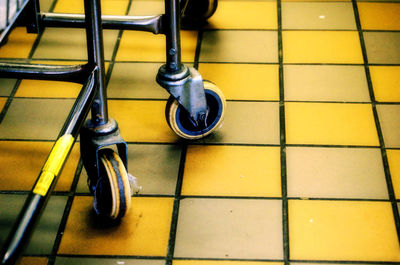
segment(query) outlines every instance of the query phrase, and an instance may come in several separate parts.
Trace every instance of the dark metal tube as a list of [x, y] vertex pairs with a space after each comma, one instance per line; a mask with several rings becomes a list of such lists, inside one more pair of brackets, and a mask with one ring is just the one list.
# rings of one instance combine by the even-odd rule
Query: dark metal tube
[[4, 63], [0, 62], [0, 78], [8, 78], [27, 79], [44, 80], [67, 81], [71, 82], [84, 83], [88, 75], [90, 70], [88, 65], [72, 65], [68, 66], [62, 65], [49, 65], [35, 64], [13, 63]]
[[[129, 30], [145, 31], [157, 34], [162, 33], [162, 19], [163, 15], [147, 16], [119, 16], [101, 15], [102, 29]], [[44, 27], [56, 27], [79, 28], [85, 28], [85, 16], [82, 14], [72, 14], [50, 13], [41, 13], [41, 22]]]
[[101, 20], [101, 9], [100, 0], [84, 0], [86, 30], [88, 58], [88, 64], [94, 66], [98, 69], [97, 82], [97, 94], [92, 106], [92, 113], [91, 118], [93, 123], [101, 125], [106, 124], [108, 121], [107, 94], [106, 95], [105, 76], [104, 51], [103, 44], [103, 38]]
[[166, 46], [166, 59], [167, 71], [176, 72], [180, 70], [181, 64], [181, 58], [180, 35], [180, 13], [179, 0], [165, 0], [165, 13], [166, 19], [165, 24]]
[[[89, 111], [94, 96], [95, 88], [95, 72], [93, 72], [87, 80], [76, 101], [53, 148], [32, 190], [27, 198], [18, 218], [3, 246], [0, 253], [1, 264], [15, 264], [30, 236], [39, 218], [41, 213], [45, 206], [48, 198], [56, 183], [60, 172], [78, 135], [79, 130]], [[38, 183], [46, 178], [46, 174], [54, 173], [48, 183], [44, 185], [45, 189], [41, 190]], [[66, 141], [68, 146], [64, 146]], [[63, 144], [60, 144], [60, 139]], [[67, 139], [67, 141], [62, 140]]]

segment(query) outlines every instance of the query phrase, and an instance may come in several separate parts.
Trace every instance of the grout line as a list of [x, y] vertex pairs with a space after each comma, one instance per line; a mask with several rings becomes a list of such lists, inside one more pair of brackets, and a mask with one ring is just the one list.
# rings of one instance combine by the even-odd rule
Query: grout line
[[284, 264], [289, 265], [290, 258], [289, 239], [289, 216], [288, 207], [287, 186], [286, 151], [286, 138], [285, 115], [284, 88], [284, 81], [283, 58], [283, 48], [282, 25], [282, 5], [281, 0], [277, 0], [277, 8], [278, 30], [278, 40], [279, 74], [279, 108], [280, 130], [280, 148], [281, 170], [281, 182], [282, 204], [282, 214], [283, 252]]
[[176, 233], [177, 229], [179, 212], [181, 196], [181, 192], [183, 179], [184, 170], [186, 159], [187, 150], [187, 146], [185, 143], [182, 147], [181, 156], [178, 175], [174, 199], [173, 209], [171, 221], [170, 232], [168, 246], [166, 261], [165, 265], [172, 265], [174, 254], [176, 239]]
[[[110, 81], [112, 72], [115, 64], [116, 62], [116, 57], [121, 41], [121, 40], [124, 30], [119, 30], [117, 38], [110, 61], [109, 62], [109, 66], [106, 75], [105, 80], [106, 82], [105, 85], [107, 89]], [[129, 1], [125, 15], [127, 16], [131, 8], [132, 4], [132, 0], [129, 0]], [[110, 98], [106, 97], [108, 98], [106, 99], [112, 99]]]
[[55, 262], [56, 258], [61, 242], [66, 226], [75, 196], [76, 189], [79, 181], [80, 176], [83, 166], [82, 160], [80, 159], [76, 169], [74, 177], [69, 194], [68, 193], [68, 198], [61, 221], [59, 226], [54, 244], [50, 255], [48, 259], [48, 265], [53, 265]]
[[[184, 141], [182, 145], [181, 158], [180, 162], [177, 182], [176, 186], [172, 217], [171, 221], [170, 232], [167, 255], [166, 260], [166, 265], [172, 265], [174, 257], [175, 246], [176, 240], [176, 234], [178, 223], [179, 210], [180, 206], [180, 201], [182, 198], [181, 193], [183, 178], [184, 170], [185, 166], [188, 143], [187, 141]], [[196, 47], [195, 56], [193, 66], [198, 71], [200, 53], [203, 34], [203, 30], [198, 30], [197, 42]]]
[[397, 233], [398, 242], [400, 243], [400, 219], [399, 212], [395, 196], [394, 191], [387, 155], [383, 136], [383, 132], [381, 127], [376, 105], [377, 105], [375, 98], [369, 67], [367, 51], [363, 35], [361, 23], [360, 19], [356, 0], [352, 0], [355, 17], [360, 39], [361, 46], [364, 60], [364, 64], [368, 86], [372, 104], [372, 109], [373, 113], [378, 136], [379, 140], [382, 159], [385, 175], [389, 198], [391, 202], [394, 220]]

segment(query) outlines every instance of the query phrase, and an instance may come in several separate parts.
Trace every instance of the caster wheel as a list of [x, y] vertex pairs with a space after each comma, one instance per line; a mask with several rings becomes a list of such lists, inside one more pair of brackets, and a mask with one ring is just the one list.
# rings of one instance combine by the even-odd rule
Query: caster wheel
[[94, 207], [97, 214], [102, 217], [112, 220], [119, 220], [126, 214], [130, 207], [131, 201], [131, 191], [128, 174], [120, 157], [112, 149], [103, 149], [99, 151], [100, 173], [100, 179], [98, 180], [94, 194]]
[[209, 112], [206, 121], [206, 127], [197, 127], [192, 120], [188, 112], [180, 105], [176, 99], [171, 96], [167, 103], [165, 113], [167, 122], [171, 129], [179, 136], [185, 139], [193, 140], [203, 138], [210, 134], [222, 126], [226, 107], [226, 101], [224, 96], [217, 86], [209, 82], [205, 81], [204, 84], [204, 89]]
[[181, 0], [180, 3], [181, 13], [181, 17], [183, 26], [187, 25], [198, 26], [205, 24], [207, 19], [211, 17], [215, 13], [218, 4], [218, 0]]

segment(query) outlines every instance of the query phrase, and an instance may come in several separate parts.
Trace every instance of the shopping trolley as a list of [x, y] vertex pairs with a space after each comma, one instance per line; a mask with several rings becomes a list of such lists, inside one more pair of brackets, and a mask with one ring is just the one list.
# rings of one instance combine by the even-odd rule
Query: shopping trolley
[[[168, 125], [180, 137], [191, 140], [203, 138], [219, 128], [223, 122], [226, 105], [224, 96], [214, 84], [204, 81], [198, 71], [181, 63], [180, 30], [180, 18], [187, 27], [201, 26], [217, 9], [217, 0], [165, 0], [165, 14], [149, 16], [102, 16], [100, 0], [84, 0], [84, 15], [45, 13], [40, 12], [39, 0], [0, 0], [3, 21], [0, 28], [0, 43], [6, 42], [9, 34], [16, 25], [26, 26], [29, 33], [39, 33], [48, 27], [69, 27], [86, 29], [88, 59], [86, 64], [62, 66], [8, 62], [0, 62], [0, 78], [7, 78], [67, 81], [82, 84], [82, 88], [32, 189], [14, 226], [11, 231], [0, 253], [2, 264], [14, 264], [28, 239], [40, 214], [44, 207], [72, 148], [76, 140], [80, 135], [81, 158], [88, 175], [89, 190], [94, 194], [94, 208], [99, 218], [117, 223], [130, 208], [131, 196], [138, 188], [134, 178], [128, 174], [127, 144], [121, 137], [117, 122], [108, 116], [102, 29], [137, 30], [166, 35], [166, 63], [161, 66], [156, 76], [157, 82], [171, 94], [166, 105], [165, 115]], [[92, 115], [87, 119], [90, 111]]]

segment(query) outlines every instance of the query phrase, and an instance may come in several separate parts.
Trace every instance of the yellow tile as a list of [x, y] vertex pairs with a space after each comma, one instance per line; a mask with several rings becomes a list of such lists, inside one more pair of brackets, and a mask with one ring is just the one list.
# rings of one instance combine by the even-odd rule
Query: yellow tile
[[280, 197], [281, 195], [280, 160], [280, 149], [277, 147], [255, 147], [233, 146], [189, 146], [187, 153], [182, 189], [182, 195], [204, 195], [227, 196], [247, 196]]
[[394, 189], [395, 195], [397, 199], [400, 199], [400, 150], [387, 150], [387, 156], [391, 175], [392, 183]]
[[370, 66], [370, 71], [373, 88], [376, 101], [381, 102], [400, 102], [400, 66]]
[[247, 64], [225, 64], [199, 63], [199, 70], [203, 78], [207, 80], [211, 80], [214, 83], [221, 89], [228, 100], [279, 100], [279, 67], [275, 65]]
[[48, 259], [44, 257], [22, 257], [17, 264], [20, 265], [44, 265], [48, 264]]
[[[102, 14], [107, 15], [123, 15], [126, 13], [129, 1], [130, 0], [102, 0], [101, 3]], [[78, 0], [58, 0], [54, 10], [55, 13], [65, 13], [84, 14], [84, 1]]]
[[30, 52], [33, 44], [36, 39], [37, 34], [30, 34], [26, 33], [26, 29], [22, 27], [14, 28], [8, 38], [8, 42], [4, 45], [0, 47], [0, 58], [28, 58]]
[[[0, 141], [0, 166], [2, 169], [0, 172], [0, 190], [30, 190], [33, 186], [47, 157], [49, 154], [53, 143], [49, 142], [30, 142], [8, 141]], [[79, 146], [77, 143], [71, 153], [55, 188], [55, 191], [69, 191], [74, 177], [76, 168], [80, 157]]]
[[208, 20], [209, 24], [208, 27], [220, 29], [277, 29], [277, 5], [275, 1], [269, 2], [264, 1], [260, 2], [241, 1], [218, 1], [218, 7], [215, 14]]
[[15, 95], [17, 97], [34, 97], [57, 98], [75, 98], [79, 93], [83, 85], [69, 82], [53, 81], [29, 80], [22, 80], [22, 81]]
[[173, 198], [167, 198], [136, 197], [132, 199], [132, 204], [129, 213], [124, 217], [119, 225], [110, 227], [106, 227], [99, 225], [96, 221], [92, 208], [93, 198], [77, 196], [74, 200], [58, 253], [60, 254], [85, 255], [129, 255], [152, 256], [166, 256], [167, 252], [173, 205]]
[[350, 104], [328, 103], [294, 103], [286, 103], [285, 107], [286, 121], [286, 131], [287, 143], [292, 144], [316, 144], [339, 145], [351, 145], [374, 146], [378, 146], [379, 142], [376, 129], [371, 104]]
[[358, 8], [362, 29], [367, 30], [400, 30], [400, 3], [377, 3], [357, 2]]
[[173, 265], [224, 265], [282, 265], [285, 263], [279, 262], [268, 262], [248, 261], [233, 261], [213, 260], [174, 260], [172, 264]]
[[[165, 35], [155, 35], [149, 32], [131, 31], [124, 31], [121, 40], [120, 46], [117, 53], [116, 61], [141, 61], [164, 62], [166, 61], [166, 52]], [[194, 60], [197, 41], [197, 31], [181, 31], [182, 62], [193, 62]]]
[[7, 98], [0, 98], [0, 113], [2, 111], [4, 106], [7, 101]]
[[363, 58], [359, 38], [358, 32], [354, 31], [283, 31], [283, 57], [285, 63], [344, 63], [363, 64]]
[[400, 256], [399, 245], [391, 204], [388, 202], [362, 202], [340, 201], [306, 201], [298, 200], [289, 202], [289, 215], [290, 255], [291, 259], [300, 260], [351, 260], [374, 261], [400, 261]]
[[178, 140], [178, 138], [168, 126], [165, 120], [165, 109], [166, 101], [134, 101], [110, 100], [109, 102], [110, 116], [114, 118], [118, 123], [121, 130], [122, 137], [127, 141], [142, 142], [174, 142]]

